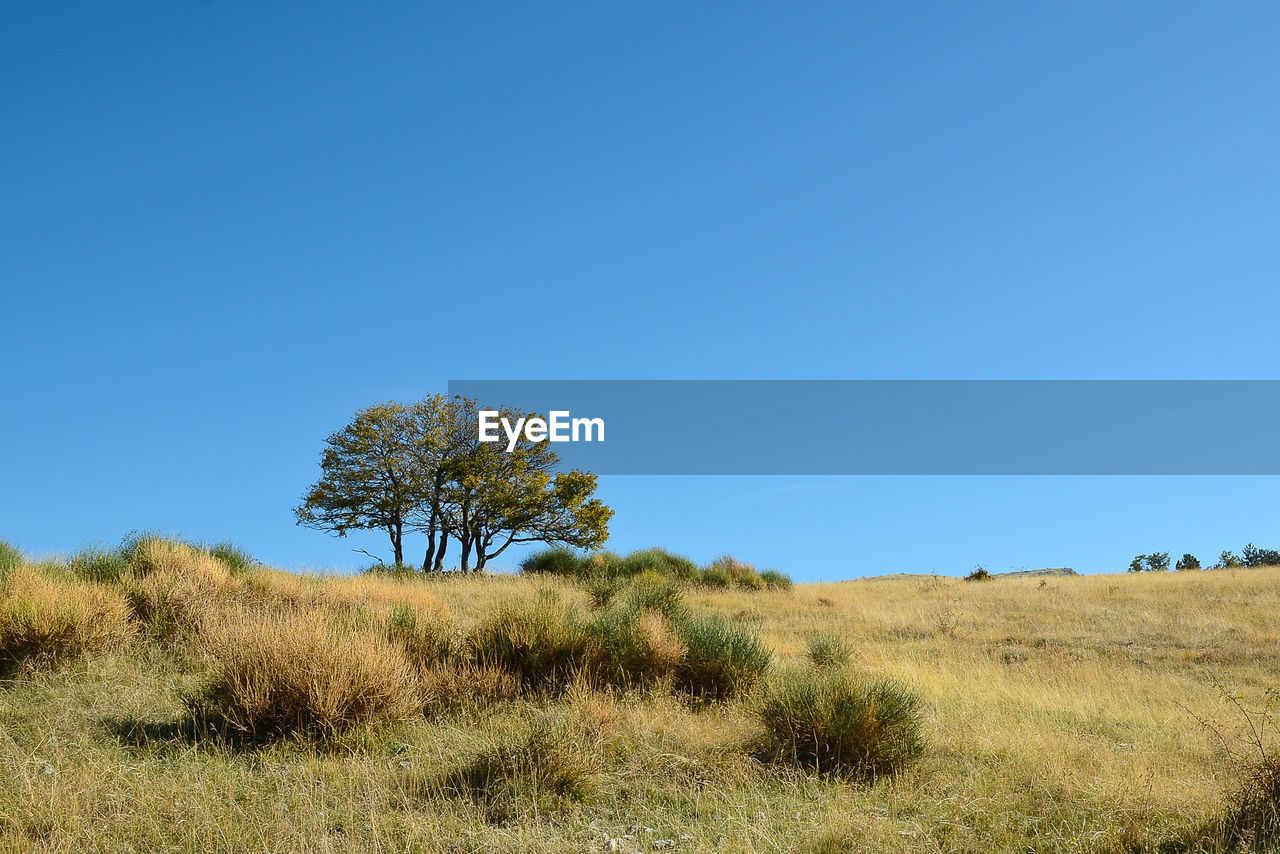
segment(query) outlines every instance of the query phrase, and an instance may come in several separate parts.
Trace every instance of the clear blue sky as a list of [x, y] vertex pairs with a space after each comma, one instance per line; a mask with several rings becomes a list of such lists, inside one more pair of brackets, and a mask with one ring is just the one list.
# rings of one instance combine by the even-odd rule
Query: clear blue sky
[[[321, 440], [365, 403], [442, 391], [449, 378], [1278, 378], [1280, 159], [1280, 9], [1273, 4], [848, 4], [257, 4], [220, 2], [153, 4], [6, 3], [0, 9], [0, 535], [37, 554], [64, 551], [141, 527], [237, 541], [282, 566], [355, 567], [379, 539], [336, 540], [293, 526], [290, 509], [316, 473]], [[615, 507], [614, 549], [661, 543], [704, 560], [726, 551], [806, 580], [886, 572], [1071, 565], [1085, 571], [1123, 569], [1136, 551], [1212, 554], [1248, 541], [1280, 547], [1277, 481], [1265, 478], [616, 478], [603, 481], [600, 494]], [[1153, 430], [1178, 412], [1152, 412]]]

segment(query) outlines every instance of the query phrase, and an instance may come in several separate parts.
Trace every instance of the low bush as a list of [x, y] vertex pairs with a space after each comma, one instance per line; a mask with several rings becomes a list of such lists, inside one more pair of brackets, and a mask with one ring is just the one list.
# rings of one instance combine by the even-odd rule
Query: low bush
[[683, 612], [684, 591], [677, 580], [651, 570], [647, 570], [635, 577], [622, 596], [625, 606], [633, 610], [651, 610], [656, 611], [670, 618], [675, 618]]
[[502, 734], [464, 766], [446, 779], [445, 790], [471, 798], [490, 821], [504, 821], [523, 815], [543, 815], [563, 811], [589, 798], [594, 791], [599, 767], [598, 753], [585, 743], [584, 737], [562, 716], [544, 714], [532, 723], [525, 733], [515, 738]]
[[845, 671], [833, 672], [796, 671], [785, 673], [767, 686], [754, 712], [763, 729], [761, 752], [775, 760], [783, 760], [822, 773], [835, 773], [861, 779], [870, 779], [895, 773], [921, 754], [924, 744], [921, 728], [922, 710], [918, 695], [891, 679], [870, 681]]
[[4, 580], [3, 599], [0, 603], [0, 673], [8, 675], [20, 670], [32, 670], [51, 667], [86, 654], [120, 648], [126, 643], [132, 631], [127, 606], [119, 595], [101, 587], [80, 583], [60, 583], [30, 570], [16, 570]]
[[991, 579], [991, 575], [983, 566], [978, 566], [964, 577], [964, 581], [972, 582], [985, 581]]
[[658, 610], [629, 607], [623, 607], [600, 613], [588, 628], [593, 642], [593, 661], [586, 678], [595, 683], [623, 688], [646, 687], [661, 683], [674, 674], [684, 658], [686, 649], [668, 617]]
[[204, 626], [200, 638], [212, 675], [206, 688], [189, 702], [195, 711], [229, 729], [254, 739], [301, 733], [324, 735], [365, 722], [406, 720], [420, 711], [421, 698], [413, 667], [403, 650], [352, 621], [323, 611], [286, 610], [271, 612], [226, 614]]
[[534, 690], [561, 689], [591, 660], [592, 640], [584, 624], [579, 621], [574, 609], [552, 595], [545, 594], [532, 601], [515, 601], [506, 603], [472, 629], [467, 641], [470, 660], [481, 666], [501, 668], [514, 675], [524, 688]]
[[566, 547], [554, 547], [536, 552], [523, 559], [519, 565], [520, 572], [529, 574], [542, 573], [565, 576], [577, 576], [585, 573], [585, 560], [576, 552]]
[[765, 569], [758, 574], [768, 590], [788, 591], [792, 589], [793, 583], [791, 578], [786, 574], [774, 569]]
[[807, 657], [811, 664], [820, 668], [843, 667], [851, 662], [853, 654], [852, 645], [844, 638], [835, 634], [823, 633], [811, 638], [807, 651]]
[[1280, 754], [1271, 753], [1247, 769], [1244, 779], [1229, 806], [1220, 831], [1224, 841], [1238, 845], [1245, 851], [1267, 850], [1280, 839]]
[[[764, 588], [765, 583], [752, 566], [727, 555], [716, 559], [702, 572], [702, 580], [706, 583], [707, 574], [715, 571], [717, 578], [721, 577], [720, 570], [727, 577], [729, 584], [746, 589], [758, 590]], [[725, 586], [717, 583], [711, 586]]]
[[617, 594], [628, 585], [622, 580], [615, 576], [606, 574], [590, 574], [583, 580], [583, 587], [592, 605], [597, 608], [607, 607]]
[[697, 700], [718, 700], [732, 698], [750, 689], [771, 666], [771, 654], [756, 634], [719, 616], [697, 616], [680, 620], [676, 626], [677, 635], [686, 647], [686, 653], [675, 672], [675, 686]]
[[672, 553], [664, 549], [656, 547], [633, 552], [616, 561], [614, 572], [625, 577], [635, 576], [642, 573], [653, 572], [674, 578], [688, 580], [693, 579], [698, 571], [696, 564], [686, 557]]
[[729, 587], [732, 582], [732, 578], [727, 569], [721, 566], [715, 565], [711, 565], [701, 570], [698, 576], [698, 582], [703, 586], [715, 589], [723, 589]]

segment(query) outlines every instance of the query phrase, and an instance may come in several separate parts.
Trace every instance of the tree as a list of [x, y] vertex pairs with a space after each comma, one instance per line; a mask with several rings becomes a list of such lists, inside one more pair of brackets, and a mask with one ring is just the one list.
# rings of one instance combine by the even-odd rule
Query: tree
[[1146, 561], [1148, 570], [1154, 572], [1168, 571], [1170, 564], [1169, 554], [1157, 552], [1147, 556]]
[[1145, 562], [1148, 556], [1144, 554], [1140, 554], [1135, 557], [1129, 566], [1128, 572], [1142, 572], [1146, 570]]
[[[456, 461], [444, 504], [446, 525], [461, 545], [461, 570], [468, 571], [473, 552], [476, 572], [515, 543], [540, 542], [595, 549], [605, 542], [612, 510], [593, 496], [597, 482], [595, 475], [577, 470], [552, 474], [560, 459], [547, 442], [518, 444], [510, 453], [498, 443], [480, 443], [474, 425], [470, 434], [472, 442]], [[500, 409], [500, 416], [514, 422], [521, 414]], [[474, 403], [465, 401], [472, 425], [476, 424]]]
[[[410, 405], [387, 403], [359, 410], [349, 425], [328, 438], [321, 462], [322, 475], [294, 511], [299, 524], [344, 536], [354, 529], [381, 529], [388, 533], [397, 566], [404, 563], [404, 532], [423, 532], [429, 538], [421, 570], [441, 571], [450, 538], [458, 540], [461, 568], [468, 571], [474, 553], [476, 571], [515, 543], [540, 542], [594, 549], [605, 542], [612, 511], [594, 496], [596, 476], [583, 471], [555, 472], [560, 460], [548, 442], [519, 444], [509, 453], [503, 444], [479, 442], [477, 403], [465, 398], [436, 395]], [[503, 410], [501, 414], [514, 420], [515, 413]]]
[[1249, 567], [1272, 566], [1280, 565], [1280, 551], [1259, 548], [1250, 543], [1242, 549], [1242, 561], [1244, 566]]
[[390, 540], [396, 565], [403, 565], [403, 537], [407, 519], [411, 518], [421, 503], [422, 486], [413, 458], [409, 452], [406, 431], [406, 406], [387, 402], [359, 410], [347, 426], [329, 436], [321, 460], [322, 477], [310, 488], [294, 511], [298, 524], [344, 537], [352, 530], [379, 529], [386, 532]]
[[1243, 566], [1240, 559], [1229, 550], [1225, 550], [1220, 553], [1218, 564], [1214, 568], [1222, 569], [1225, 568], [1235, 568]]
[[1185, 553], [1177, 563], [1175, 568], [1179, 571], [1190, 570], [1197, 570], [1201, 569], [1200, 561], [1193, 555], [1189, 553]]

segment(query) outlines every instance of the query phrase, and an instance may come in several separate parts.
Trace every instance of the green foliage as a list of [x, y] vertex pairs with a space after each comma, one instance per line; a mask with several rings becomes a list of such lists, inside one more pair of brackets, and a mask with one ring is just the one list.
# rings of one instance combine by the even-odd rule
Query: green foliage
[[1242, 549], [1242, 562], [1245, 567], [1280, 566], [1280, 551], [1255, 547], [1251, 542]]
[[[710, 586], [721, 586], [720, 579], [727, 576], [729, 584], [747, 589], [758, 590], [764, 588], [765, 583], [752, 566], [727, 555], [716, 559], [702, 572], [702, 581]], [[708, 573], [712, 573], [715, 580], [710, 582], [707, 577]]]
[[208, 553], [226, 565], [233, 573], [238, 574], [261, 565], [260, 563], [245, 550], [230, 541], [223, 541], [204, 548]]
[[983, 566], [977, 566], [974, 570], [965, 576], [963, 580], [971, 582], [985, 581], [990, 579], [990, 574]]
[[585, 591], [593, 606], [597, 608], [607, 607], [616, 595], [626, 586], [626, 582], [614, 575], [601, 573], [587, 575], [582, 582]]
[[589, 798], [594, 792], [599, 765], [596, 755], [566, 720], [560, 716], [545, 714], [533, 722], [523, 734], [514, 738], [507, 736], [497, 738], [466, 765], [448, 776], [443, 787], [445, 791], [472, 799], [490, 821], [502, 822], [526, 815], [542, 815], [563, 811]]
[[589, 626], [594, 656], [588, 676], [598, 685], [625, 689], [651, 686], [662, 682], [672, 675], [685, 655], [685, 647], [675, 631], [670, 620], [659, 611], [623, 606], [600, 612]]
[[792, 579], [786, 574], [774, 569], [765, 569], [758, 574], [760, 578], [764, 583], [767, 589], [782, 591], [790, 591], [793, 585]]
[[860, 779], [871, 779], [895, 773], [923, 753], [924, 741], [921, 731], [922, 709], [918, 695], [892, 679], [870, 681], [845, 671], [829, 672], [799, 671], [785, 673], [767, 686], [755, 714], [763, 729], [762, 752], [773, 759], [785, 761], [823, 773], [833, 773]]
[[678, 617], [683, 611], [683, 589], [675, 579], [665, 576], [654, 570], [647, 570], [634, 578], [625, 591], [625, 606], [633, 610], [653, 610], [671, 618]]
[[562, 546], [556, 546], [533, 553], [523, 559], [519, 565], [520, 572], [528, 574], [541, 573], [563, 576], [576, 576], [584, 574], [585, 559], [572, 549]]
[[693, 579], [697, 574], [697, 565], [685, 556], [675, 554], [661, 548], [654, 547], [630, 553], [616, 564], [616, 573], [623, 576], [634, 576], [644, 572], [655, 572], [678, 579]]
[[1179, 571], [1194, 570], [1198, 570], [1202, 568], [1199, 559], [1190, 553], [1185, 553], [1178, 561], [1175, 568]]
[[1244, 565], [1241, 561], [1231, 550], [1225, 550], [1220, 553], [1218, 564], [1214, 568], [1222, 569], [1231, 568], [1237, 568]]
[[517, 677], [524, 688], [534, 690], [554, 690], [563, 688], [590, 660], [592, 639], [572, 608], [551, 595], [542, 595], [537, 600], [508, 602], [472, 630], [467, 642], [470, 657], [477, 665], [504, 669]]
[[698, 577], [698, 582], [702, 585], [714, 589], [721, 589], [729, 587], [732, 582], [732, 578], [727, 569], [714, 564], [701, 570]]
[[118, 583], [130, 570], [129, 561], [120, 550], [96, 546], [90, 546], [73, 555], [68, 564], [71, 574], [80, 580], [104, 584]]
[[23, 562], [23, 557], [21, 551], [4, 540], [0, 540], [0, 578], [2, 578], [11, 571], [21, 566]]
[[843, 667], [851, 662], [853, 654], [852, 646], [845, 638], [834, 634], [824, 633], [815, 636], [810, 640], [807, 652], [807, 657], [811, 664], [820, 668]]
[[1128, 568], [1128, 572], [1141, 572], [1145, 571], [1158, 572], [1168, 571], [1170, 564], [1169, 553], [1155, 552], [1151, 554], [1144, 554], [1136, 556]]
[[675, 674], [677, 687], [696, 699], [711, 700], [729, 699], [750, 689], [771, 666], [771, 654], [756, 634], [719, 616], [690, 616], [677, 624], [676, 629], [686, 649], [686, 654]]

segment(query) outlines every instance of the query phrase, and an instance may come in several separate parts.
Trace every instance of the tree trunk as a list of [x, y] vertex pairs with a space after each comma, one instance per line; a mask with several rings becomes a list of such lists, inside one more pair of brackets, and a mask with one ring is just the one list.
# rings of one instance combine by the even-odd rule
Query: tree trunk
[[392, 544], [394, 556], [394, 564], [398, 567], [403, 565], [403, 527], [401, 522], [397, 519], [388, 529]]
[[435, 560], [434, 571], [439, 572], [444, 572], [444, 562], [449, 540], [447, 534], [442, 534], [438, 549], [435, 556]]
[[436, 513], [433, 507], [432, 515], [428, 527], [428, 547], [425, 554], [421, 572], [426, 573], [431, 571], [435, 568], [436, 560], [435, 556], [436, 550], [436, 546], [437, 524]]

